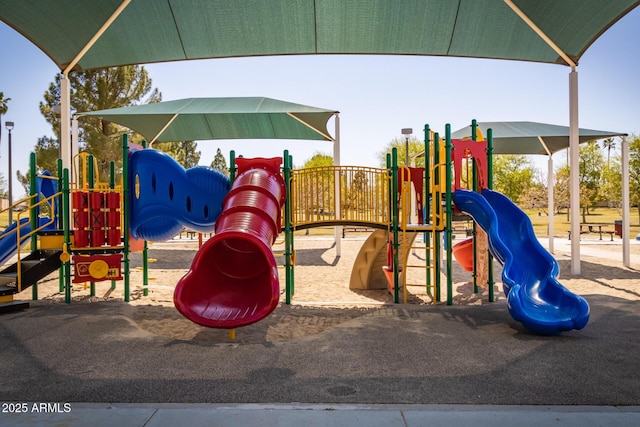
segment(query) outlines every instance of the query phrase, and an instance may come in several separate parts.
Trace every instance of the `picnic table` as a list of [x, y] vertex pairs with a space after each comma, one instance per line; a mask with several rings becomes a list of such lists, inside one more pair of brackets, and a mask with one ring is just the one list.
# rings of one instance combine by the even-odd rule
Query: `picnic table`
[[[585, 223], [580, 223], [580, 234], [593, 233], [599, 233], [599, 240], [602, 240], [602, 234], [610, 234], [610, 240], [613, 241], [614, 230], [604, 229], [602, 227], [607, 227], [611, 225], [611, 224], [586, 223]], [[569, 230], [568, 234], [569, 234], [568, 238], [571, 239], [571, 231]]]

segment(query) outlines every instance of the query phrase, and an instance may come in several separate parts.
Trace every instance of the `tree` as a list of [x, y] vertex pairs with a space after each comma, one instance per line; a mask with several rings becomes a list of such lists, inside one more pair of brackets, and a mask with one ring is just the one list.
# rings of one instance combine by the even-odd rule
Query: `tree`
[[[50, 137], [44, 136], [38, 139], [35, 149], [37, 159], [37, 172], [40, 173], [47, 169], [53, 175], [57, 175], [57, 160], [59, 156], [59, 144], [57, 140]], [[30, 191], [29, 170], [23, 175], [19, 169], [17, 172], [17, 177], [27, 195]]]
[[579, 149], [579, 171], [580, 193], [580, 203], [582, 211], [583, 222], [586, 222], [586, 216], [589, 212], [589, 208], [597, 199], [602, 180], [602, 172], [604, 161], [602, 153], [598, 145], [595, 141], [591, 141], [581, 145]]
[[221, 151], [219, 147], [216, 152], [215, 156], [210, 166], [214, 169], [218, 170], [224, 174], [225, 176], [229, 176], [229, 169], [227, 165], [226, 160]]
[[0, 173], [0, 198], [3, 199], [8, 197], [8, 193], [5, 190], [5, 186], [7, 183], [6, 178], [5, 180], [4, 174]]
[[554, 198], [556, 209], [556, 213], [560, 213], [562, 208], [567, 208], [567, 222], [569, 219], [570, 193], [570, 169], [568, 164], [566, 164], [555, 170]]
[[181, 142], [175, 142], [157, 143], [153, 145], [153, 147], [165, 152], [171, 156], [186, 169], [197, 166], [200, 160], [201, 155], [201, 151], [196, 151], [197, 145], [196, 141], [183, 141]]
[[548, 202], [547, 188], [542, 182], [538, 182], [532, 184], [521, 193], [516, 200], [518, 205], [524, 208], [531, 209], [537, 209], [538, 211], [547, 212]]
[[[386, 162], [387, 153], [391, 153], [393, 148], [397, 148], [398, 164], [399, 166], [406, 165], [406, 140], [403, 138], [395, 138], [389, 142], [383, 150], [377, 153], [380, 167], [386, 168], [387, 164]], [[409, 159], [414, 159], [415, 167], [424, 167], [424, 156], [416, 157], [424, 151], [424, 142], [415, 137], [411, 137], [408, 142], [409, 148]]]
[[[309, 159], [305, 163], [299, 174], [297, 174], [299, 182], [299, 188], [307, 189], [305, 193], [300, 195], [305, 201], [301, 204], [309, 208], [305, 213], [308, 221], [311, 214], [326, 215], [331, 215], [332, 208], [335, 197], [335, 174], [333, 170], [333, 158], [326, 154], [320, 153], [316, 153]], [[313, 168], [321, 169], [312, 173], [305, 170]]]
[[366, 173], [362, 170], [359, 170], [354, 173], [349, 186], [348, 197], [350, 206], [362, 210], [370, 208], [368, 201], [369, 190], [369, 180]]
[[533, 185], [533, 181], [536, 171], [530, 159], [526, 156], [509, 154], [510, 155], [496, 155], [493, 159], [493, 189], [502, 193], [512, 200], [517, 201], [520, 195]]
[[607, 164], [603, 169], [602, 178], [603, 176], [603, 182], [600, 191], [602, 200], [606, 200], [608, 207], [614, 207], [618, 208], [621, 206], [622, 194], [622, 180], [621, 159], [620, 155], [614, 155], [613, 158], [609, 159]]
[[607, 166], [611, 165], [610, 164], [610, 155], [611, 149], [615, 150], [616, 144], [615, 140], [612, 138], [607, 138], [602, 141], [603, 147], [603, 148], [607, 150]]
[[5, 98], [4, 93], [0, 91], [0, 144], [1, 146], [2, 126], [2, 116], [6, 114], [8, 110], [8, 102], [12, 99], [10, 98]]
[[309, 159], [305, 162], [303, 168], [313, 168], [329, 166], [333, 166], [333, 159], [330, 155], [322, 153], [317, 152]]
[[611, 207], [611, 199], [614, 197], [611, 191], [609, 179], [616, 177], [611, 170], [611, 151], [613, 148], [615, 153], [616, 141], [612, 138], [607, 138], [602, 141], [603, 148], [607, 150], [607, 162], [606, 169], [603, 174], [604, 182], [604, 192], [605, 198], [608, 202], [608, 206]]
[[[162, 99], [160, 92], [152, 87], [152, 82], [145, 68], [138, 65], [126, 66], [79, 72], [73, 72], [69, 74], [69, 81], [71, 93], [71, 107], [80, 112], [91, 111], [135, 105], [141, 103], [158, 102]], [[98, 163], [98, 172], [101, 177], [108, 177], [109, 164], [112, 160], [116, 162], [116, 171], [120, 170], [122, 165], [121, 152], [121, 134], [128, 131], [125, 128], [98, 117], [86, 117], [81, 120], [80, 127], [80, 140], [85, 142], [81, 149], [85, 149], [93, 154]], [[60, 105], [60, 75], [57, 75], [54, 82], [50, 84], [48, 91], [44, 95], [44, 102], [40, 102], [40, 110], [46, 121], [51, 124], [56, 136], [60, 135], [60, 119], [55, 113], [54, 107]], [[137, 134], [130, 140], [134, 141], [141, 141], [141, 137]]]

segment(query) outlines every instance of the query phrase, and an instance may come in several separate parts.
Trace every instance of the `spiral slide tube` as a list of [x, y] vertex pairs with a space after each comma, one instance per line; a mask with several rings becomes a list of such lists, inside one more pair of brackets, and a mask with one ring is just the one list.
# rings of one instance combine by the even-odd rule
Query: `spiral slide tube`
[[265, 159], [261, 158], [251, 159], [237, 158], [236, 162], [238, 169], [238, 175], [223, 203], [223, 208], [216, 224], [216, 234], [202, 246], [196, 255], [189, 271], [177, 284], [174, 294], [174, 305], [183, 315], [192, 321], [206, 327], [231, 329], [252, 324], [268, 316], [276, 307], [279, 301], [279, 282], [276, 261], [270, 249], [281, 229], [280, 211], [286, 196], [285, 184], [280, 172], [281, 158]]

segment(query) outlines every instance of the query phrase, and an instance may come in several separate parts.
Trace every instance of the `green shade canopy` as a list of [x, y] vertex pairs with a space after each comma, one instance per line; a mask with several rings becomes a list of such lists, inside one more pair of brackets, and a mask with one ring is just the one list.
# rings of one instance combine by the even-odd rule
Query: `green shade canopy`
[[575, 65], [590, 45], [607, 29], [640, 3], [636, 0], [287, 0], [111, 0], [89, 1], [65, 0], [0, 0], [0, 19], [30, 40], [50, 57], [61, 70], [69, 71], [121, 65], [210, 58], [269, 55], [314, 54], [387, 54], [451, 56], [508, 59]]
[[[569, 147], [570, 127], [543, 123], [523, 121], [515, 121], [513, 122], [478, 122], [477, 124], [486, 139], [488, 129], [492, 129], [493, 143], [493, 154], [519, 154], [523, 155], [540, 154], [551, 154]], [[579, 143], [611, 137], [627, 135], [625, 133], [595, 130], [579, 128]], [[471, 135], [471, 127], [467, 126], [452, 133], [452, 138], [463, 138]]]
[[85, 116], [98, 117], [130, 128], [141, 134], [150, 142], [169, 142], [190, 140], [239, 139], [296, 139], [333, 141], [326, 127], [328, 119], [338, 111], [322, 109], [263, 97], [241, 97], [237, 98], [192, 98], [89, 112], [77, 113], [79, 117]]

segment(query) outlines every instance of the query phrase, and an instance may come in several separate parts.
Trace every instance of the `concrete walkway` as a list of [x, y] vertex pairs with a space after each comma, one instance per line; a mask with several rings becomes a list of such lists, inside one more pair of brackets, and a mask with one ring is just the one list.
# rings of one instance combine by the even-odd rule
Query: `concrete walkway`
[[[594, 257], [607, 259], [623, 263], [622, 244], [622, 240], [616, 237], [613, 242], [606, 238], [601, 240], [595, 239], [581, 239], [580, 252], [581, 257]], [[571, 252], [571, 240], [561, 237], [554, 238], [554, 255], [562, 254], [570, 256]], [[633, 249], [630, 255], [631, 267], [636, 268], [640, 268], [640, 255], [634, 254]], [[630, 249], [640, 247], [640, 241], [636, 240], [630, 240]], [[544, 249], [548, 249], [548, 238], [538, 238]]]
[[165, 404], [96, 404], [84, 403], [58, 407], [63, 412], [67, 407], [70, 412], [54, 413], [1, 413], [0, 426], [26, 427], [51, 425], [80, 426], [110, 426], [121, 427], [138, 426], [142, 427], [181, 426], [198, 427], [202, 426], [233, 427], [240, 426], [321, 427], [414, 427], [423, 426], [462, 427], [466, 426], [483, 427], [537, 427], [541, 426], [576, 427], [603, 426], [610, 427], [640, 425], [640, 407], [582, 406], [490, 406], [462, 405], [341, 405], [321, 404], [251, 405], [189, 404], [185, 405]]

